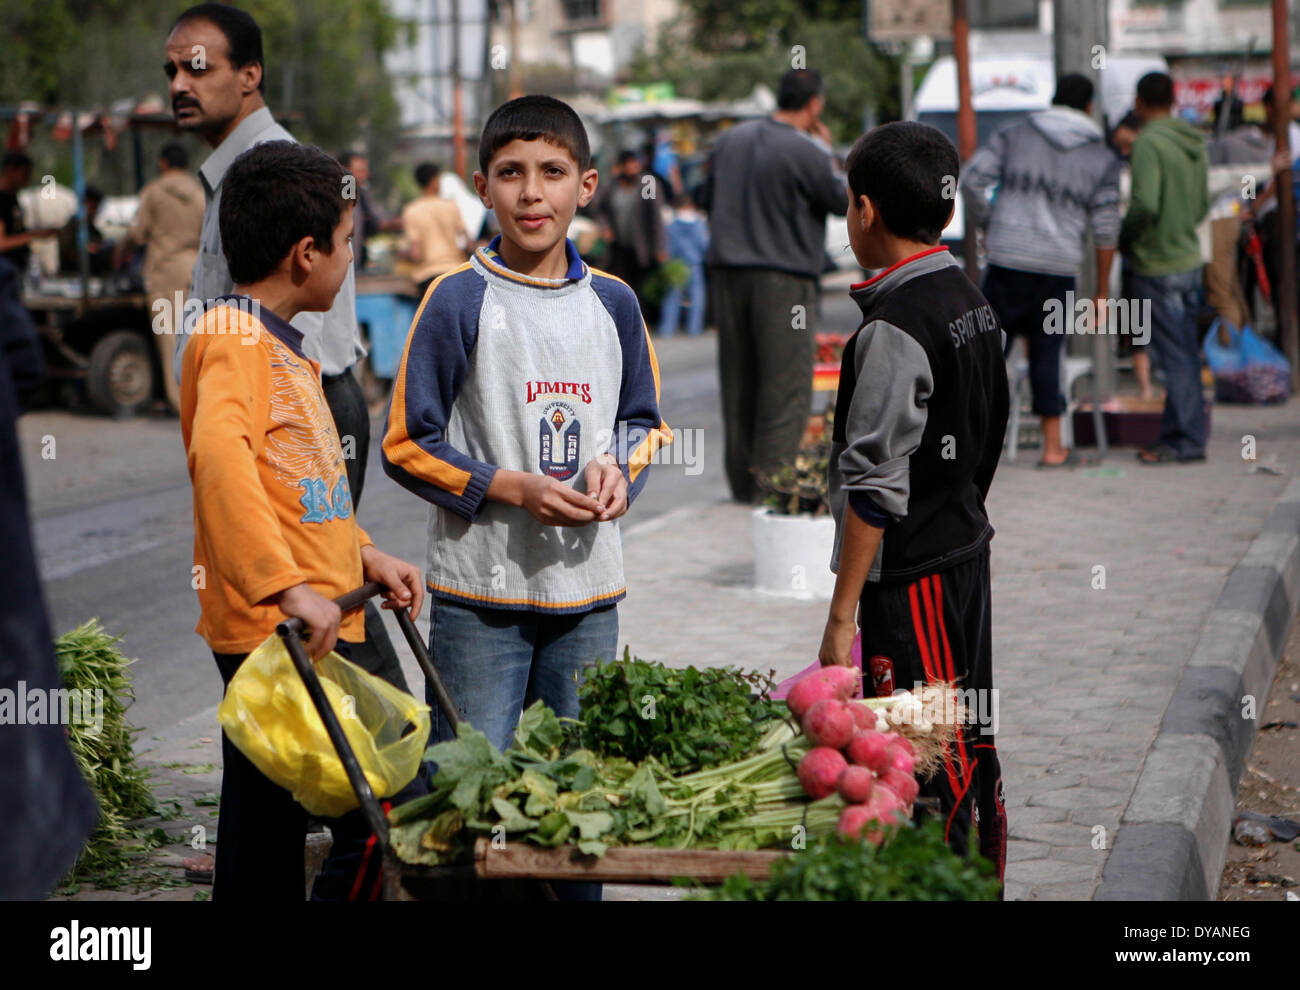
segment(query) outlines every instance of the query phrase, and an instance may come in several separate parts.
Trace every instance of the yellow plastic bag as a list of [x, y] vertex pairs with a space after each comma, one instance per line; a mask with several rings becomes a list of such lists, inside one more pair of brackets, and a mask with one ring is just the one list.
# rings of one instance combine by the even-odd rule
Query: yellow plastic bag
[[[220, 725], [236, 746], [268, 778], [288, 790], [310, 814], [334, 818], [361, 806], [304, 684], [281, 638], [273, 634], [246, 658], [231, 681], [218, 711]], [[376, 797], [392, 796], [415, 777], [429, 737], [430, 707], [333, 652], [314, 664], [324, 689]]]

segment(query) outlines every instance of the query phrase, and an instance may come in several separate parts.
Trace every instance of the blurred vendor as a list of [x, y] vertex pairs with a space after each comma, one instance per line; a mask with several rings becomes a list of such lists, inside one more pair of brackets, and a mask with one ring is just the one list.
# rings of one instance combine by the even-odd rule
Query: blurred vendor
[[14, 266], [20, 277], [26, 274], [31, 251], [30, 245], [33, 240], [52, 235], [55, 231], [48, 229], [25, 230], [18, 193], [30, 183], [32, 168], [31, 159], [22, 151], [6, 151], [0, 166], [0, 254]]
[[[95, 224], [96, 217], [103, 200], [103, 193], [96, 187], [86, 186], [83, 201], [86, 216], [87, 242], [90, 275], [102, 275], [110, 273], [113, 268], [113, 255], [111, 243], [107, 242]], [[75, 215], [58, 231], [59, 265], [61, 273], [71, 275], [79, 274], [77, 246], [78, 238], [78, 221]]]

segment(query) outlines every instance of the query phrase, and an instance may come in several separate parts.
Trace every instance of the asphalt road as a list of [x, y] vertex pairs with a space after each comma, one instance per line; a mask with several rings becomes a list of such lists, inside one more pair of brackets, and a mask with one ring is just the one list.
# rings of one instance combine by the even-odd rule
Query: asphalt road
[[[130, 714], [133, 725], [151, 734], [219, 702], [221, 689], [208, 649], [193, 631], [199, 610], [191, 581], [193, 531], [190, 487], [176, 419], [111, 420], [90, 414], [42, 410], [25, 416], [20, 424], [27, 489], [44, 589], [56, 635], [94, 616], [112, 633], [123, 635], [123, 650], [139, 662], [131, 669], [137, 697]], [[714, 334], [694, 338], [678, 337], [656, 342], [661, 368], [661, 412], [680, 438], [668, 449], [624, 524], [628, 528], [644, 525], [672, 511], [709, 504], [725, 497]], [[423, 565], [427, 506], [384, 476], [377, 454], [382, 423], [376, 419], [359, 519], [380, 547]], [[842, 291], [827, 293], [820, 328], [852, 329], [856, 308]]]

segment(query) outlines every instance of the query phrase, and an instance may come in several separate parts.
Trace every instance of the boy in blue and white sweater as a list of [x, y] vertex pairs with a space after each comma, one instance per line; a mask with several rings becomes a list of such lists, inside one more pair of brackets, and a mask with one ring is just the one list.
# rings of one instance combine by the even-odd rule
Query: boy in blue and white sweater
[[[434, 281], [417, 312], [395, 382], [382, 456], [388, 475], [432, 504], [426, 582], [431, 595], [430, 651], [462, 716], [499, 748], [506, 748], [523, 707], [540, 698], [562, 716], [577, 716], [576, 675], [586, 663], [615, 659], [618, 631], [616, 603], [626, 595], [618, 522], [646, 481], [649, 462], [671, 435], [660, 415], [658, 366], [635, 295], [624, 282], [584, 265], [566, 234], [576, 209], [589, 203], [598, 184], [582, 122], [568, 105], [545, 96], [527, 96], [506, 103], [490, 115], [481, 138], [475, 189], [500, 222], [501, 234], [462, 265]], [[449, 739], [449, 729], [435, 706], [435, 733]]]

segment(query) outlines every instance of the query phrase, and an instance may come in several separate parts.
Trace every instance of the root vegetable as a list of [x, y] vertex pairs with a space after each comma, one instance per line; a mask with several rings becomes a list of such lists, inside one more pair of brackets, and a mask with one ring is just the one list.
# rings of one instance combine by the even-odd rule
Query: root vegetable
[[814, 746], [825, 746], [837, 750], [846, 747], [854, 736], [856, 727], [851, 713], [844, 702], [834, 699], [824, 699], [812, 705], [805, 714], [802, 725], [805, 734]]
[[824, 798], [835, 792], [836, 782], [848, 764], [844, 757], [838, 750], [827, 747], [815, 747], [804, 756], [798, 765], [798, 779], [805, 792], [815, 799]]
[[895, 745], [890, 745], [889, 750], [889, 768], [912, 777], [914, 771], [914, 761], [912, 756]]
[[856, 733], [847, 745], [848, 760], [857, 765], [866, 767], [878, 773], [884, 773], [890, 769], [893, 752], [886, 735], [878, 732], [870, 731]]
[[835, 686], [820, 673], [815, 673], [794, 684], [786, 698], [787, 706], [795, 717], [801, 719], [816, 702], [836, 697]]
[[861, 671], [854, 667], [831, 665], [825, 667], [818, 673], [813, 676], [822, 678], [832, 684], [835, 689], [835, 696], [841, 700], [847, 700], [857, 696], [861, 690]]
[[911, 805], [915, 800], [919, 792], [919, 785], [911, 774], [892, 768], [880, 777], [879, 784], [896, 792], [904, 805]]
[[859, 804], [853, 804], [845, 808], [841, 813], [837, 827], [838, 834], [847, 839], [863, 839], [874, 844], [879, 844], [884, 835], [877, 829], [871, 828], [875, 821], [867, 805]]
[[848, 706], [858, 730], [863, 731], [874, 730], [879, 717], [872, 709], [858, 702], [850, 702]]
[[871, 771], [865, 767], [853, 765], [849, 765], [841, 773], [837, 780], [836, 787], [837, 792], [844, 801], [850, 805], [863, 803], [869, 799], [873, 789], [875, 778]]

